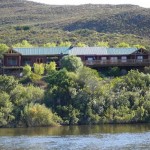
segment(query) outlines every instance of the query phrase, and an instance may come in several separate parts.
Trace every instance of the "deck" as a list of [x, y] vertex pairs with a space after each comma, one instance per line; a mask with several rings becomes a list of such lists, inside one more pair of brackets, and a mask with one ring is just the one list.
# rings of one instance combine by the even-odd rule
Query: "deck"
[[106, 67], [109, 66], [119, 66], [117, 67], [122, 66], [150, 66], [150, 60], [148, 59], [139, 60], [133, 59], [129, 59], [131, 60], [114, 60], [116, 61], [112, 60], [114, 61], [110, 60], [88, 60], [84, 61], [84, 65], [89, 66], [105, 67], [106, 65]]

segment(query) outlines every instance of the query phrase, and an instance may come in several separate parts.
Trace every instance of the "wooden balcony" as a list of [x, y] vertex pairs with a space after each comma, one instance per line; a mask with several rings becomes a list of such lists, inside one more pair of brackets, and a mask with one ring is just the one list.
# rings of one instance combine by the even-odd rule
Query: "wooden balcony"
[[145, 59], [141, 60], [133, 59], [122, 60], [118, 59], [119, 60], [88, 60], [84, 61], [84, 65], [94, 67], [94, 66], [97, 67], [103, 67], [107, 66], [105, 67], [109, 66], [111, 67], [112, 66], [150, 66], [150, 59]]

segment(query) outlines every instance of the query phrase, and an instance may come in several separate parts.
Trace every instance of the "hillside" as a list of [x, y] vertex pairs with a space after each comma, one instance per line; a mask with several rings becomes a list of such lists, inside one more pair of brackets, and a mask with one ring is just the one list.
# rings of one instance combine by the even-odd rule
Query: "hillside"
[[[60, 29], [61, 33], [65, 31], [69, 31], [74, 35], [74, 31], [82, 29], [89, 29], [95, 31], [99, 34], [100, 33], [113, 34], [133, 34], [139, 38], [136, 39], [143, 39], [149, 41], [150, 35], [150, 9], [148, 9], [133, 5], [95, 5], [87, 4], [89, 5], [69, 6], [55, 6], [42, 4], [28, 1], [24, 0], [0, 0], [0, 31], [1, 33], [0, 38], [2, 42], [14, 41], [7, 37], [12, 35], [17, 36], [17, 32], [22, 32], [18, 31], [16, 32], [18, 26], [28, 26], [30, 31], [17, 40], [27, 39], [31, 39], [28, 37], [37, 37], [37, 31], [39, 35], [42, 31], [46, 32], [46, 36], [48, 36], [47, 32], [51, 32], [53, 28], [53, 30]], [[65, 33], [67, 36], [68, 32]], [[46, 42], [45, 40], [42, 41]], [[45, 39], [45, 37], [42, 38]]]

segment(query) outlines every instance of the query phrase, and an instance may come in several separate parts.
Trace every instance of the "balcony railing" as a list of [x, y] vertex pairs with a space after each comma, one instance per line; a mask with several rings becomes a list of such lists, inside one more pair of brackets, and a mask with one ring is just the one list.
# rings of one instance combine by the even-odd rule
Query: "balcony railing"
[[[85, 65], [90, 67], [91, 65], [91, 67], [94, 66], [98, 67], [105, 66], [150, 66], [150, 59], [140, 59], [142, 60], [135, 59], [131, 59], [123, 60], [117, 59], [119, 60], [87, 60], [83, 62], [84, 64]], [[22, 64], [21, 66], [6, 66], [2, 65], [1, 68], [6, 69], [20, 69], [18, 68], [22, 69], [23, 68]], [[58, 66], [59, 68], [59, 65]]]
[[88, 60], [84, 61], [84, 64], [88, 66], [110, 66], [108, 65], [117, 66], [131, 66], [129, 65], [137, 66], [135, 65], [142, 66], [146, 66], [150, 65], [150, 59], [131, 59], [123, 60], [117, 59], [119, 60]]

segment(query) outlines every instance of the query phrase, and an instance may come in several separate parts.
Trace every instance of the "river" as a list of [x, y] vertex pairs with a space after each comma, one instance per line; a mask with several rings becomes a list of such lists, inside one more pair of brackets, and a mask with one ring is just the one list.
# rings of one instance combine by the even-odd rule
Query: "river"
[[80, 126], [63, 126], [59, 127], [29, 128], [17, 128], [13, 129], [3, 128], [0, 129], [0, 150], [150, 150], [150, 124], [133, 124], [131, 125], [102, 125]]

